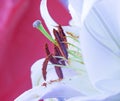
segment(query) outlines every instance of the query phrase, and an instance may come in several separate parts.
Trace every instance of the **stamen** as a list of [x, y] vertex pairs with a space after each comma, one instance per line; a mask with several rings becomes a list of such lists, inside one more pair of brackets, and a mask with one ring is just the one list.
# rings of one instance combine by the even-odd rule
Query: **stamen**
[[80, 41], [78, 39], [71, 36], [65, 36], [69, 38], [70, 38], [75, 41], [75, 42], [80, 43]]
[[47, 70], [46, 72], [47, 66], [49, 61], [52, 56], [52, 54], [49, 54], [43, 63], [42, 72], [44, 80], [46, 81], [46, 80]]
[[[63, 79], [63, 74], [61, 68], [62, 67], [55, 66], [55, 70], [57, 74], [60, 79]], [[49, 61], [53, 64], [59, 64], [58, 60], [52, 56], [50, 57], [52, 58], [49, 58]], [[50, 54], [50, 53], [47, 43], [45, 46], [46, 53], [49, 57]]]
[[[54, 50], [55, 56], [62, 56], [62, 55], [58, 47], [54, 45]], [[65, 65], [65, 61], [61, 61], [60, 63], [60, 60], [62, 59], [56, 58], [57, 59], [59, 64]]]
[[57, 45], [56, 41], [50, 36], [50, 33], [49, 35], [43, 26], [40, 20], [35, 20], [37, 21], [33, 22], [33, 27], [36, 28], [41, 31], [43, 35], [47, 37], [53, 44]]
[[57, 42], [59, 46], [59, 48], [62, 54], [65, 58], [68, 58], [68, 55], [66, 47], [64, 43], [62, 43], [62, 39], [59, 34], [57, 30], [53, 29], [53, 32]]
[[[44, 62], [43, 63], [42, 73], [43, 75], [44, 80], [46, 81], [47, 69], [47, 65], [49, 65], [48, 62], [50, 61], [55, 68], [56, 73], [61, 81], [62, 78], [63, 80], [63, 73], [61, 67], [69, 67], [66, 65], [70, 63], [69, 62], [68, 53], [69, 53], [73, 60], [71, 61], [76, 61], [80, 63], [83, 63], [81, 54], [80, 53], [80, 49], [78, 47], [71, 43], [68, 43], [67, 40], [66, 36], [61, 26], [59, 24], [58, 29], [58, 30], [53, 29], [53, 33], [55, 37], [55, 40], [50, 36], [44, 28], [39, 20], [37, 20], [33, 23], [33, 27], [34, 27], [41, 31], [54, 45], [54, 54], [51, 54], [51, 53], [48, 47], [48, 44], [45, 44], [45, 49], [47, 57], [46, 58]], [[68, 33], [72, 39], [77, 40], [78, 37], [73, 35], [72, 33]], [[68, 50], [68, 45], [70, 45], [75, 48], [79, 50], [73, 51], [75, 50]], [[44, 85], [46, 86], [46, 82]]]
[[74, 57], [71, 57], [77, 60], [80, 60], [80, 58], [82, 63], [83, 63], [82, 54], [81, 56], [80, 52], [77, 52], [73, 50], [68, 50], [68, 53], [72, 56]]
[[59, 82], [63, 79], [58, 78], [60, 79], [51, 80], [47, 82], [43, 82], [41, 86], [47, 87], [47, 84], [51, 84], [55, 82]]
[[81, 56], [80, 54], [75, 51], [71, 50], [68, 50], [68, 52], [69, 54], [74, 56], [74, 57], [79, 59]]
[[61, 67], [57, 66], [55, 66], [55, 70], [59, 78], [59, 79], [63, 79], [63, 75]]
[[[67, 42], [67, 39], [65, 34], [60, 24], [58, 27], [58, 31], [60, 34], [61, 39], [63, 42]], [[65, 44], [67, 50], [68, 47], [68, 46], [69, 45]]]
[[82, 50], [80, 48], [71, 43], [66, 42], [62, 42], [68, 44], [73, 47], [77, 49], [78, 51]]
[[65, 61], [69, 60], [67, 59], [62, 56], [54, 56], [52, 57], [57, 58], [64, 61]]
[[77, 36], [70, 32], [66, 32], [67, 34], [76, 39], [80, 38], [78, 37], [80, 36]]
[[47, 54], [47, 57], [50, 53], [47, 42], [45, 45], [46, 56]]
[[[59, 78], [63, 78], [63, 74], [61, 68], [57, 66], [55, 66], [56, 73], [57, 73]], [[54, 48], [55, 56], [62, 56], [62, 55], [58, 47], [54, 45]], [[60, 64], [65, 65], [65, 62], [63, 61], [59, 62], [61, 60], [57, 58], [56, 58], [58, 62], [59, 65]]]

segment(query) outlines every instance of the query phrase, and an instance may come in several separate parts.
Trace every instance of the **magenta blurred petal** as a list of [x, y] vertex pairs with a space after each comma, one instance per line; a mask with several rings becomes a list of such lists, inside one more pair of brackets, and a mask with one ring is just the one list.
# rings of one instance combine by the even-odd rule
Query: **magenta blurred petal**
[[[0, 0], [0, 72], [0, 88], [1, 90], [0, 95], [0, 99], [4, 101], [11, 101], [23, 92], [31, 87], [30, 80], [30, 76], [29, 78], [30, 72], [30, 68], [34, 61], [35, 61], [40, 58], [45, 56], [45, 53], [41, 52], [44, 50], [44, 45], [43, 41], [49, 43], [50, 43], [45, 37], [41, 35], [39, 31], [38, 31], [32, 27], [32, 23], [37, 19], [40, 19], [39, 6], [40, 0]], [[61, 15], [59, 12], [63, 12], [64, 11], [66, 15], [66, 19], [61, 19], [61, 17], [55, 19], [60, 21], [59, 23], [64, 24], [62, 23], [67, 24], [68, 19], [70, 18], [67, 12], [63, 6], [59, 4], [60, 3], [56, 0], [54, 2], [50, 2], [49, 7], [53, 6], [57, 7], [59, 11], [58, 13], [56, 10], [56, 15]], [[55, 10], [51, 10], [51, 14], [55, 17], [57, 16], [52, 14], [55, 12]], [[50, 47], [52, 47], [51, 44]]]

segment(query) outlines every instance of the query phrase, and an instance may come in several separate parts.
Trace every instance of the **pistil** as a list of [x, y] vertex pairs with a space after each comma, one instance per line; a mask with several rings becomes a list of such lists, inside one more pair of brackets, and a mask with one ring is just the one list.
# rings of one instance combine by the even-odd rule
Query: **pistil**
[[[60, 64], [57, 58], [54, 58], [52, 54], [50, 52], [47, 44], [46, 43], [45, 48], [47, 57], [44, 62], [43, 65], [43, 76], [45, 81], [46, 79], [46, 73], [48, 72], [46, 72], [48, 61], [49, 61], [53, 64]], [[62, 67], [56, 66], [55, 65], [55, 70], [59, 78], [59, 79], [63, 79], [63, 74], [61, 68]], [[55, 49], [55, 51], [56, 51], [56, 50]], [[54, 53], [54, 55], [55, 55], [55, 54]]]
[[56, 41], [52, 38], [50, 34], [49, 35], [43, 26], [40, 20], [36, 20], [33, 24], [33, 27], [36, 28], [40, 31], [41, 31], [44, 36], [54, 44], [57, 45]]

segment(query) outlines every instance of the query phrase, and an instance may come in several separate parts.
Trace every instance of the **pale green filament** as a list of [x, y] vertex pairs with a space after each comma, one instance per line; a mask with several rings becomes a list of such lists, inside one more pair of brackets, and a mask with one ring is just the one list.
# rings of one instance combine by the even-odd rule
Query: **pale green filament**
[[79, 52], [80, 50], [80, 48], [71, 43], [67, 42], [62, 42], [68, 44], [73, 47], [77, 49]]
[[57, 45], [56, 41], [50, 36], [51, 35], [47, 33], [47, 32], [40, 21], [41, 20], [37, 20], [33, 23], [33, 27], [34, 27], [41, 31], [43, 35], [49, 39], [53, 44]]
[[65, 57], [61, 56], [52, 56], [55, 58], [61, 59], [65, 61], [67, 61], [67, 59]]
[[71, 36], [65, 36], [72, 39], [76, 42], [80, 43], [78, 39]]
[[73, 50], [68, 50], [68, 53], [73, 57], [70, 59], [73, 59], [79, 62], [83, 63], [83, 60], [81, 55], [80, 52], [77, 52]]
[[78, 63], [84, 64], [83, 59], [82, 61], [82, 57], [81, 59], [77, 59], [72, 57], [73, 58], [70, 58], [71, 61], [80, 62]]

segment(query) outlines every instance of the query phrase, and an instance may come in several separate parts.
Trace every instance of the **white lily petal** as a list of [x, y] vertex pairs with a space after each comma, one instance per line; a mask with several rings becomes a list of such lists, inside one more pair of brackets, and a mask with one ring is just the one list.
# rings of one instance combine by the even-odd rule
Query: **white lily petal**
[[34, 87], [31, 89], [25, 92], [17, 98], [16, 97], [15, 101], [37, 101], [41, 99], [54, 98], [67, 98], [67, 99], [71, 97], [80, 96], [84, 96], [83, 94], [76, 90], [72, 88], [67, 85], [66, 85], [63, 83], [57, 82], [53, 82], [55, 83], [47, 84], [47, 87], [42, 86], [38, 86]]
[[[109, 95], [105, 94], [107, 95], [103, 94], [95, 97], [87, 97], [89, 98], [81, 97], [74, 97], [67, 100], [67, 101], [119, 101], [120, 99], [120, 93], [118, 93], [116, 94]], [[78, 99], [79, 99], [80, 100], [78, 100]]]
[[[81, 16], [82, 12], [83, 0], [69, 0], [69, 4], [68, 8], [70, 13], [72, 17], [72, 19], [70, 23], [70, 25], [72, 25], [77, 26], [81, 24]], [[80, 4], [79, 5], [79, 6], [76, 5]]]
[[118, 94], [115, 94], [106, 98], [107, 99], [101, 100], [104, 101], [120, 101], [120, 93], [116, 93]]
[[[103, 3], [105, 2], [101, 3], [103, 2], [100, 3], [93, 8], [88, 16], [90, 16], [86, 19], [85, 24], [86, 28], [95, 39], [97, 40], [111, 51], [115, 53], [117, 55], [119, 55], [120, 53], [120, 42], [119, 44], [120, 39], [118, 39], [119, 35], [119, 30], [120, 30], [119, 28], [117, 33], [115, 29], [115, 33], [117, 34], [114, 34], [114, 32], [113, 28], [110, 27], [114, 27], [113, 26], [112, 22], [108, 21], [111, 19], [108, 19], [108, 14], [105, 14], [102, 12], [104, 8], [104, 6], [102, 8], [101, 5], [106, 5]], [[109, 13], [109, 11], [104, 10], [104, 12]], [[118, 21], [116, 24], [118, 25]], [[113, 14], [114, 12], [112, 14], [114, 15], [116, 14]], [[113, 24], [115, 22], [114, 20]], [[113, 5], [112, 3], [111, 6]], [[108, 6], [108, 3], [107, 4]], [[103, 33], [105, 34], [102, 34]]]
[[[67, 38], [67, 42], [70, 43], [71, 43], [77, 47], [79, 48], [80, 45], [79, 40], [79, 35], [80, 31], [79, 28], [74, 26], [75, 27], [71, 26], [62, 26], [63, 29], [65, 33]], [[69, 34], [66, 33], [70, 33], [77, 38], [74, 38], [78, 41], [75, 41], [73, 37], [72, 39]], [[69, 45], [69, 47], [67, 48], [74, 50], [79, 51], [77, 50], [76, 50], [76, 48]], [[74, 48], [75, 48], [75, 49], [74, 49]]]
[[[97, 96], [93, 96], [91, 97], [92, 96], [88, 97], [74, 97], [67, 100], [65, 101], [104, 101], [104, 99], [108, 97], [108, 95], [102, 94]], [[110, 100], [109, 100], [107, 101], [112, 101]], [[106, 100], [105, 99], [105, 101], [106, 101]], [[116, 100], [115, 99], [115, 101], [116, 101]]]
[[[42, 96], [43, 99], [48, 98], [55, 98], [53, 97], [58, 98], [63, 98], [67, 99], [71, 97], [80, 96], [85, 96], [83, 94], [73, 88], [72, 88], [69, 86], [63, 83], [62, 83], [58, 82], [60, 83], [55, 83], [51, 84], [52, 86], [53, 87], [49, 89], [52, 89], [46, 92], [48, 93], [44, 94], [43, 98]], [[48, 89], [48, 88], [47, 87], [47, 89]]]
[[81, 17], [81, 23], [85, 22], [84, 21], [84, 20], [92, 7], [96, 1], [101, 1], [99, 0], [84, 0], [83, 5]]
[[75, 36], [79, 36], [80, 32], [80, 28], [76, 26], [62, 26], [62, 27], [65, 33], [66, 32], [70, 32], [74, 34]]
[[70, 87], [83, 94], [87, 96], [85, 97], [90, 96], [95, 96], [99, 94], [100, 94], [100, 90], [99, 92], [97, 89], [93, 87], [89, 80], [88, 76], [84, 74], [80, 73], [82, 74], [78, 76], [74, 76], [71, 78], [65, 78], [65, 79], [60, 82], [62, 82], [69, 87]]
[[[38, 60], [32, 65], [31, 70], [31, 74], [32, 86], [34, 87], [42, 84], [44, 81], [42, 73], [43, 61], [44, 63], [45, 58]], [[45, 70], [50, 72], [47, 72], [47, 77], [46, 81], [48, 81], [58, 79], [58, 77], [56, 73], [53, 64], [52, 66], [50, 62], [48, 64], [50, 65], [47, 66], [47, 70]]]
[[71, 23], [70, 21], [70, 25], [75, 26], [80, 26], [81, 27], [84, 21], [84, 20], [86, 17], [89, 11], [92, 7], [96, 1], [100, 1], [98, 0], [78, 0], [72, 1], [74, 0], [69, 0], [69, 6], [68, 6], [70, 14], [71, 14], [72, 18]]
[[[73, 66], [73, 68], [71, 67], [73, 69], [66, 68], [62, 68], [63, 73], [65, 78], [61, 81], [61, 83], [60, 82], [56, 83], [57, 87], [60, 83], [61, 84], [64, 85], [64, 86], [63, 86], [60, 85], [59, 88], [61, 89], [64, 89], [66, 90], [66, 92], [69, 92], [69, 90], [75, 90], [75, 92], [77, 92], [80, 96], [83, 95], [91, 96], [94, 95], [94, 96], [99, 94], [101, 92], [99, 91], [95, 88], [92, 85], [89, 80], [87, 73], [85, 73], [85, 69], [83, 64], [82, 66], [80, 63], [75, 62], [71, 62], [71, 64], [69, 65]], [[36, 82], [40, 82], [40, 80], [41, 79], [35, 80], [33, 80], [37, 78], [35, 78], [36, 72], [36, 70], [41, 70], [41, 64], [42, 66], [41, 62], [45, 59], [40, 59], [42, 60], [39, 60], [33, 65], [31, 71], [32, 69], [32, 79], [33, 83]], [[49, 82], [52, 78], [53, 80], [57, 78], [56, 74], [54, 70], [54, 68], [53, 66], [49, 65], [48, 64], [48, 68], [53, 68], [53, 69], [49, 70], [48, 71], [47, 81]], [[55, 90], [53, 89], [49, 92], [51, 93], [45, 93], [48, 95], [45, 95], [45, 99], [47, 97], [54, 96], [59, 97], [56, 95], [54, 95]], [[39, 75], [37, 76], [40, 76], [40, 72], [42, 71], [39, 71], [38, 73]], [[42, 80], [41, 80], [42, 82], [40, 83], [39, 84], [39, 85], [44, 81]], [[77, 73], [74, 71], [75, 69], [77, 72]], [[65, 88], [63, 87], [66, 86], [64, 87], [68, 87], [69, 88]], [[60, 93], [59, 96], [61, 96]], [[60, 86], [62, 87], [60, 88], [60, 87]], [[66, 96], [68, 96], [67, 94]], [[77, 68], [74, 68], [75, 67]]]
[[40, 85], [40, 83], [38, 83], [43, 81], [42, 70], [41, 72], [42, 66], [42, 65], [45, 59], [40, 59], [39, 63], [38, 61], [33, 64], [31, 68], [31, 73], [32, 87], [34, 87]]
[[[43, 83], [44, 82], [42, 74], [42, 65], [45, 59], [44, 58], [37, 61], [32, 65], [31, 70], [31, 74], [32, 86], [34, 87], [39, 85]], [[55, 71], [54, 66], [55, 65], [52, 65], [49, 61], [47, 68], [47, 75], [46, 79], [47, 77], [46, 82], [52, 80], [58, 79], [58, 77]], [[67, 68], [62, 68], [64, 78], [65, 77], [71, 77], [77, 74], [76, 71], [71, 70], [73, 69]]]
[[[119, 92], [120, 90], [120, 67], [120, 58], [118, 54], [115, 53], [119, 52], [118, 53], [120, 52], [120, 48], [118, 45], [120, 42], [120, 40], [116, 37], [120, 37], [120, 31], [119, 26], [115, 26], [120, 24], [120, 20], [116, 19], [116, 18], [120, 17], [119, 9], [117, 8], [120, 8], [120, 6], [118, 5], [120, 2], [119, 0], [113, 1], [114, 0], [109, 0], [109, 3], [108, 0], [101, 0], [101, 2], [96, 3], [90, 12], [85, 20], [84, 26], [82, 28], [81, 37], [80, 37], [83, 56], [86, 66], [90, 79], [94, 85], [103, 90], [105, 90], [109, 92]], [[93, 10], [97, 10], [99, 12], [100, 16], [98, 16], [96, 12]], [[104, 23], [102, 23], [102, 21], [107, 21]], [[102, 19], [99, 19], [99, 17], [102, 17]], [[112, 10], [110, 9], [111, 7], [112, 5]], [[112, 32], [114, 33], [109, 33]], [[103, 10], [104, 8], [104, 12]], [[94, 15], [93, 13], [94, 11]], [[107, 30], [106, 28], [107, 26]], [[111, 36], [112, 34], [112, 38]]]
[[58, 25], [50, 15], [47, 8], [47, 0], [42, 0], [40, 6], [40, 13], [45, 22], [46, 25], [49, 30], [50, 33], [53, 38], [54, 38], [54, 35], [52, 34], [53, 32], [53, 28], [55, 28], [55, 26], [59, 26]]

